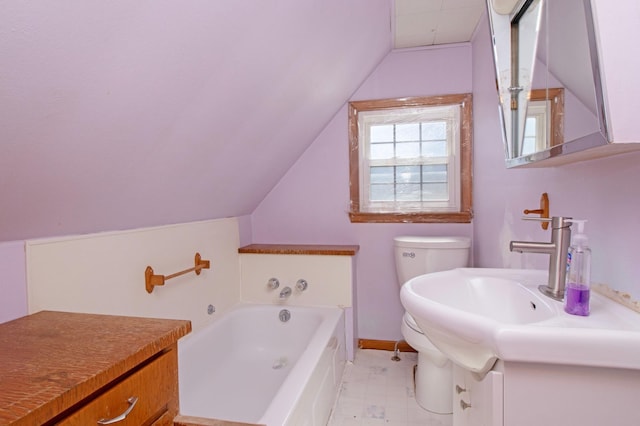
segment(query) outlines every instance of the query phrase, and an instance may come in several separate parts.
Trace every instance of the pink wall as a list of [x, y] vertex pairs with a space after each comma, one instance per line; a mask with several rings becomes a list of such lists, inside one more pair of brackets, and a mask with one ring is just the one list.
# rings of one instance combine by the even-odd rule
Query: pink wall
[[347, 218], [348, 202], [347, 120], [346, 105], [341, 109], [311, 146], [252, 214], [253, 243], [339, 243], [358, 244], [362, 247], [357, 259], [357, 308], [359, 338], [401, 339], [399, 325], [403, 310], [399, 301], [392, 251], [392, 237], [402, 234], [429, 235], [473, 235], [473, 263], [479, 267], [546, 268], [549, 260], [546, 255], [509, 253], [509, 241], [513, 239], [547, 241], [550, 237], [549, 231], [543, 231], [537, 223], [521, 221], [522, 209], [537, 208], [541, 193], [548, 192], [551, 202], [551, 214], [589, 219], [587, 230], [594, 252], [593, 279], [640, 297], [640, 285], [636, 283], [640, 268], [636, 253], [640, 234], [640, 196], [637, 184], [640, 180], [640, 153], [630, 154], [555, 168], [533, 169], [505, 169], [500, 130], [488, 25], [483, 20], [471, 46], [392, 52], [363, 84], [352, 100], [462, 92], [474, 90], [474, 218], [473, 225], [351, 224]]
[[[537, 207], [541, 192], [550, 193], [552, 215], [568, 215], [589, 219], [587, 230], [594, 251], [593, 280], [609, 283], [612, 287], [630, 292], [640, 300], [640, 263], [637, 258], [640, 235], [639, 153], [548, 169], [505, 170], [504, 166], [488, 31], [484, 22], [471, 45], [397, 52], [392, 52], [365, 81], [351, 98], [355, 100], [391, 97], [465, 92], [474, 91], [474, 225], [414, 224], [350, 224], [347, 215], [349, 195], [348, 187], [347, 114], [344, 104], [317, 138], [249, 217], [241, 218], [241, 243], [335, 243], [358, 244], [362, 247], [357, 259], [357, 306], [360, 338], [400, 339], [399, 322], [403, 311], [399, 299], [392, 254], [392, 238], [401, 234], [428, 235], [474, 235], [474, 265], [486, 267], [546, 267], [546, 256], [508, 253], [508, 242], [512, 239], [548, 240], [549, 233], [533, 223], [520, 221], [522, 209]], [[26, 313], [26, 300], [23, 241], [0, 244], [0, 322]], [[215, 203], [228, 202], [226, 197], [214, 197]]]
[[390, 0], [381, 0], [149, 1], [104, 2], [69, 0], [63, 6], [47, 2], [4, 2], [0, 19], [0, 85], [3, 99], [0, 103], [0, 188], [3, 203], [0, 212], [0, 241], [6, 241], [144, 227], [250, 214], [391, 48]]
[[14, 319], [27, 314], [27, 302], [25, 258], [24, 242], [20, 241], [0, 243], [0, 323]]
[[640, 299], [640, 285], [637, 281], [640, 274], [637, 249], [640, 238], [640, 189], [637, 184], [640, 180], [640, 153], [627, 154], [554, 168], [506, 170], [502, 160], [503, 151], [500, 139], [493, 71], [490, 59], [490, 43], [488, 29], [484, 22], [474, 41], [473, 48], [474, 128], [474, 205], [475, 209], [474, 230], [474, 249], [476, 265], [486, 267], [547, 267], [548, 258], [544, 255], [508, 253], [508, 242], [512, 239], [548, 241], [550, 231], [542, 231], [538, 225], [520, 220], [524, 208], [537, 208], [541, 192], [549, 192], [552, 215], [565, 215], [589, 220], [586, 229], [593, 251], [592, 279], [633, 294], [636, 299]]
[[[357, 257], [357, 313], [359, 337], [394, 340], [400, 338], [399, 325], [403, 310], [399, 300], [399, 289], [394, 270], [392, 240], [397, 235], [472, 235], [472, 229], [470, 224], [350, 224], [347, 214], [349, 203], [349, 178], [347, 123], [347, 109], [345, 104], [311, 146], [252, 214], [253, 243], [291, 243], [360, 244], [360, 251]], [[455, 47], [391, 52], [353, 96], [351, 100], [358, 100], [395, 97], [471, 92], [471, 45], [462, 45]]]
[[543, 255], [513, 254], [508, 251], [509, 241], [513, 239], [531, 239], [544, 241], [549, 237], [540, 228], [539, 224], [521, 222], [522, 210], [527, 209], [538, 208], [541, 193], [550, 191], [551, 205], [551, 214], [559, 215], [564, 213], [558, 210], [557, 199], [553, 192], [554, 187], [549, 187], [548, 183], [555, 173], [555, 169], [528, 169], [506, 170], [504, 163], [504, 150], [501, 137], [498, 106], [488, 24], [485, 19], [481, 24], [475, 36], [473, 46], [474, 142], [474, 256], [476, 266], [493, 267], [545, 267], [547, 260]]

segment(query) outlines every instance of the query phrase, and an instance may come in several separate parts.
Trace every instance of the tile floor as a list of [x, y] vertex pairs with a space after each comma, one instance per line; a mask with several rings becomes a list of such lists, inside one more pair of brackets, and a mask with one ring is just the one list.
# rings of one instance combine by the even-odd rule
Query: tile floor
[[399, 362], [392, 361], [393, 352], [387, 351], [358, 349], [353, 363], [347, 363], [339, 395], [327, 426], [383, 425], [402, 426], [452, 426], [452, 415], [439, 415], [431, 413], [419, 407], [415, 399], [413, 384], [413, 368], [417, 361], [417, 353], [401, 353]]

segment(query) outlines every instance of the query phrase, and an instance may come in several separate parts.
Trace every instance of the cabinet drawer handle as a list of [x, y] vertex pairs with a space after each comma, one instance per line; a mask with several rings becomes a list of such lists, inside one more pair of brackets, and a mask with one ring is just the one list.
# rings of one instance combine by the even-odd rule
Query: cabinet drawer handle
[[138, 397], [131, 397], [126, 401], [129, 403], [129, 407], [121, 414], [117, 416], [110, 419], [101, 419], [97, 421], [97, 424], [102, 425], [107, 425], [119, 422], [123, 420], [128, 416], [135, 406], [138, 401]]

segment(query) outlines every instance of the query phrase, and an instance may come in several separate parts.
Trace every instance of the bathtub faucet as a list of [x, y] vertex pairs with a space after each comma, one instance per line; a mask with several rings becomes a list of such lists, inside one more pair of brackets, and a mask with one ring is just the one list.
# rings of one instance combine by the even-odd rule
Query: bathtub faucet
[[292, 293], [292, 289], [288, 286], [287, 286], [283, 288], [279, 295], [280, 299], [285, 299], [289, 297]]

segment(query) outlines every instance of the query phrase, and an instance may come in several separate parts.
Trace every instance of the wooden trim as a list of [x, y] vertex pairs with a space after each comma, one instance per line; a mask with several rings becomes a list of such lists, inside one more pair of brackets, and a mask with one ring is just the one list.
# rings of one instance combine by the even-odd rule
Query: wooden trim
[[174, 418], [173, 422], [173, 426], [266, 426], [261, 424], [260, 425], [256, 424], [236, 422], [224, 420], [212, 419], [190, 416], [179, 415]]
[[360, 111], [382, 110], [402, 108], [428, 106], [434, 106], [456, 104], [462, 104], [472, 97], [468, 92], [467, 94], [456, 94], [432, 96], [412, 97], [396, 98], [375, 100], [355, 101], [349, 102], [349, 105]]
[[358, 115], [360, 102], [350, 102], [348, 111], [349, 113], [349, 153], [350, 171], [349, 175], [350, 197], [350, 206], [349, 208], [351, 212], [360, 212], [359, 169], [360, 162], [359, 153], [359, 136]]
[[[473, 131], [472, 108], [472, 95], [468, 93], [450, 95], [359, 101], [349, 102], [348, 114], [349, 120], [348, 134], [349, 140], [349, 152], [350, 172], [349, 176], [350, 202], [349, 218], [352, 223], [470, 223], [473, 217], [472, 202], [472, 155], [473, 148], [472, 137]], [[361, 211], [360, 194], [360, 164], [359, 141], [358, 112], [363, 111], [372, 111], [425, 106], [451, 105], [459, 104], [461, 108], [460, 152], [460, 212], [428, 213], [423, 212], [403, 213], [374, 213]]]
[[[363, 339], [358, 339], [358, 348], [363, 349], [374, 349], [379, 350], [394, 351], [396, 342], [394, 341], [381, 340]], [[400, 352], [418, 352], [410, 346], [407, 342], [403, 340], [398, 344], [398, 348]]]
[[375, 213], [349, 212], [349, 216], [352, 223], [438, 223], [470, 223], [473, 216], [471, 212], [434, 213]]
[[471, 221], [472, 203], [472, 176], [473, 138], [472, 94], [462, 95], [461, 106], [462, 110], [461, 119], [460, 160], [460, 174], [461, 204], [460, 208], [461, 212], [470, 214], [469, 221]]
[[549, 120], [550, 130], [550, 146], [554, 146], [562, 144], [564, 141], [564, 88], [550, 88], [548, 89], [537, 89], [531, 90], [530, 101], [550, 101], [550, 116]]
[[269, 254], [309, 255], [327, 255], [350, 256], [354, 256], [359, 250], [359, 245], [300, 245], [278, 244], [251, 244], [238, 249], [238, 253]]

